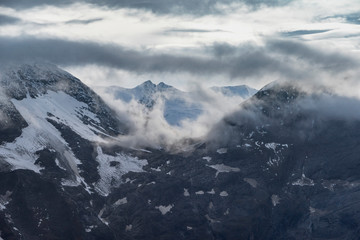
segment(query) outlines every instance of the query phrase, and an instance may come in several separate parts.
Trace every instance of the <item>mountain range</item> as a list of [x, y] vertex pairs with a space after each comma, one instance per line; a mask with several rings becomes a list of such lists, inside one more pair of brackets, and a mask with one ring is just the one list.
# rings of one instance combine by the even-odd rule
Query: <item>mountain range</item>
[[[360, 121], [356, 118], [348, 118], [332, 110], [337, 99], [345, 104], [354, 100], [323, 92], [309, 92], [293, 82], [275, 82], [261, 89], [239, 105], [238, 109], [218, 122], [202, 141], [192, 140], [190, 149], [180, 152], [171, 152], [164, 149], [143, 148], [139, 149], [124, 146], [118, 141], [119, 137], [131, 134], [131, 128], [121, 121], [122, 116], [110, 107], [92, 90], [75, 77], [53, 65], [45, 64], [23, 64], [1, 68], [0, 80], [1, 91], [0, 122], [0, 239], [142, 239], [329, 239], [357, 239], [360, 231], [360, 167], [359, 163]], [[148, 82], [141, 85], [144, 90], [147, 85], [156, 92], [166, 89], [167, 94], [176, 90], [164, 84], [155, 85]], [[152, 101], [137, 99], [148, 107], [152, 107]], [[133, 88], [128, 95], [128, 100], [137, 94]], [[121, 90], [118, 97], [126, 100], [126, 93]], [[151, 96], [154, 91], [145, 89]]]
[[[136, 101], [151, 109], [155, 104], [159, 103], [163, 104], [163, 113], [165, 119], [170, 125], [179, 126], [181, 125], [181, 121], [186, 120], [194, 120], [202, 114], [204, 110], [202, 103], [198, 98], [198, 91], [185, 92], [161, 82], [156, 85], [149, 80], [133, 88], [129, 89], [116, 86], [112, 86], [105, 89], [105, 92], [113, 96], [113, 98], [121, 100], [128, 103], [132, 100]], [[255, 94], [258, 91], [245, 85], [240, 85], [238, 86], [212, 87], [206, 90], [210, 90], [212, 94], [218, 94], [224, 97], [232, 98], [236, 98], [234, 104], [238, 105], [242, 101], [247, 99]]]

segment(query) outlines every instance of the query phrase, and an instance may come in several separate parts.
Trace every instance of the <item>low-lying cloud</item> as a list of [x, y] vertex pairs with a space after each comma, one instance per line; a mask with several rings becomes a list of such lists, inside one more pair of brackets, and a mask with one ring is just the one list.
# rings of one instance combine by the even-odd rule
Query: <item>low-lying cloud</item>
[[155, 105], [150, 109], [135, 100], [129, 102], [125, 102], [114, 98], [114, 96], [105, 91], [99, 93], [117, 112], [120, 116], [124, 116], [123, 120], [130, 127], [130, 131], [128, 135], [118, 137], [118, 142], [124, 146], [135, 148], [149, 147], [159, 149], [165, 148], [170, 151], [178, 151], [191, 150], [192, 146], [200, 143], [204, 140], [210, 129], [226, 115], [238, 109], [243, 98], [236, 96], [229, 97], [213, 91], [207, 88], [198, 85], [194, 87], [190, 101], [199, 105], [202, 107], [202, 113], [195, 119], [186, 119], [182, 120], [180, 125], [170, 125], [164, 117], [164, 102], [160, 97], [155, 99]]

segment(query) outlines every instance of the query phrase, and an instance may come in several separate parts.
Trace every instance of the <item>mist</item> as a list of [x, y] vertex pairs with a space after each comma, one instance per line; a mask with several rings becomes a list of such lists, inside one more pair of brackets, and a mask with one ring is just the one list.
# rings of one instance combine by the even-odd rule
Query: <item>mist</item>
[[184, 151], [191, 150], [193, 146], [197, 145], [205, 141], [210, 130], [225, 116], [239, 109], [241, 103], [245, 100], [239, 96], [229, 97], [213, 91], [207, 87], [197, 84], [193, 84], [190, 88], [191, 98], [189, 104], [194, 103], [200, 104], [202, 108], [202, 113], [195, 119], [185, 119], [181, 121], [179, 125], [170, 125], [164, 117], [164, 109], [165, 105], [163, 100], [160, 96], [156, 97], [155, 103], [150, 109], [133, 99], [129, 103], [115, 98], [104, 90], [98, 89], [97, 93], [115, 110], [120, 117], [130, 128], [129, 134], [117, 137], [117, 144], [119, 143], [123, 146], [133, 148], [147, 148], [164, 149], [168, 151]]

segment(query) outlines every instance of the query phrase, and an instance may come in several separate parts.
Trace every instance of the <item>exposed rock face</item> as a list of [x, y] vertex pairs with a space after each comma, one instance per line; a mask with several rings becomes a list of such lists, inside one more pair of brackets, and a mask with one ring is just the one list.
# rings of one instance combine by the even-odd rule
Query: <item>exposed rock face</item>
[[107, 142], [127, 130], [99, 97], [74, 77], [56, 68], [28, 65], [9, 72], [6, 80], [2, 77], [4, 111], [10, 126], [1, 121], [7, 128], [1, 133], [0, 158], [0, 236], [4, 239], [219, 239], [357, 239], [360, 231], [360, 173], [360, 121], [329, 117], [303, 106], [308, 98], [315, 100], [322, 96], [308, 94], [291, 85], [272, 85], [261, 90], [253, 97], [242, 105], [242, 110], [227, 117], [215, 127], [209, 136], [209, 140], [189, 152], [173, 154], [156, 149], [127, 149]]

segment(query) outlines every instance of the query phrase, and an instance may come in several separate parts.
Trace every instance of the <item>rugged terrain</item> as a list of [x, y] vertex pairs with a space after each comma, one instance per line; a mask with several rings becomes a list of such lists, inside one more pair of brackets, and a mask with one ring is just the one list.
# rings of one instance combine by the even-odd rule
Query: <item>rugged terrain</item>
[[117, 144], [117, 136], [127, 134], [129, 130], [115, 113], [90, 89], [73, 76], [51, 65], [31, 64], [4, 69], [0, 81], [2, 88], [0, 166], [0, 236], [4, 239], [220, 239], [357, 239], [360, 233], [360, 173], [360, 122], [355, 119], [346, 119], [337, 115], [325, 114], [316, 105], [327, 93], [309, 94], [293, 84], [275, 83], [262, 89], [239, 107], [238, 111], [228, 116], [216, 125], [206, 140], [193, 143], [191, 150], [174, 154], [161, 149], [128, 149]]

